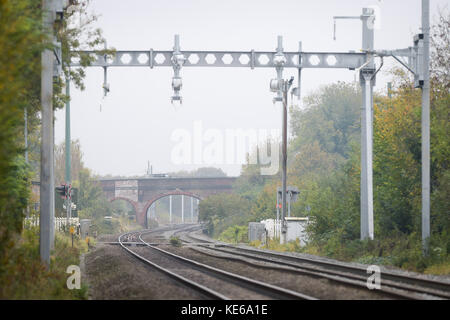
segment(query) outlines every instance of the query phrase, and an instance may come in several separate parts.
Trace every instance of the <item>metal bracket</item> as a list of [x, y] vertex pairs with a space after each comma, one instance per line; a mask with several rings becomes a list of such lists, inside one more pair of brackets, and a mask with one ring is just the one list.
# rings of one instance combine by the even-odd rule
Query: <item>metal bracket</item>
[[154, 58], [153, 49], [150, 49], [149, 54], [149, 60], [148, 58], [150, 68], [153, 69], [154, 65]]
[[60, 76], [62, 72], [62, 56], [61, 43], [56, 40], [54, 40], [53, 45], [54, 45], [53, 52], [56, 59], [54, 60], [53, 67], [53, 77], [56, 78]]
[[[407, 48], [391, 50], [382, 50], [364, 51], [368, 54], [372, 54], [381, 57], [388, 56], [392, 57], [414, 75], [414, 84], [416, 88], [422, 87], [424, 81], [423, 64], [423, 34], [418, 34], [414, 36], [413, 42], [413, 46]], [[408, 63], [406, 63], [398, 57], [404, 57], [408, 59]]]
[[174, 94], [171, 99], [172, 103], [175, 101], [180, 101], [182, 104], [182, 99], [179, 93], [182, 87], [182, 80], [180, 76], [180, 71], [186, 60], [185, 55], [180, 52], [179, 35], [175, 35], [174, 42], [173, 52], [170, 60], [174, 71], [174, 75], [172, 79], [172, 87], [174, 91]]
[[412, 61], [412, 65], [415, 71], [414, 76], [414, 84], [416, 88], [420, 88], [423, 86], [425, 77], [424, 76], [424, 72], [423, 68], [424, 64], [424, 36], [422, 33], [420, 34], [415, 35], [414, 40], [414, 44], [413, 48], [414, 54]]

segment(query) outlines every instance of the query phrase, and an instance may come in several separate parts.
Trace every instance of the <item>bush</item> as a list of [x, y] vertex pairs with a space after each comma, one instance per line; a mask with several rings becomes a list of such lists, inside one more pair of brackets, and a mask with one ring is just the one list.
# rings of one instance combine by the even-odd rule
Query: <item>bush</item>
[[248, 226], [232, 226], [230, 227], [229, 227], [219, 235], [218, 239], [225, 242], [234, 243], [247, 243], [248, 241]]
[[212, 236], [217, 237], [229, 227], [237, 225], [246, 225], [251, 219], [250, 213], [251, 203], [248, 199], [243, 198], [236, 194], [218, 194], [209, 197], [199, 203], [199, 220], [206, 224], [206, 233]]
[[81, 289], [69, 290], [66, 285], [68, 275], [65, 271], [69, 265], [79, 265], [79, 258], [80, 254], [87, 251], [87, 246], [85, 242], [76, 238], [74, 242], [74, 247], [71, 246], [71, 238], [61, 233], [57, 233], [55, 239], [55, 248], [51, 254], [51, 261], [50, 268], [48, 271], [41, 262], [39, 254], [39, 229], [35, 227], [30, 229], [25, 229], [22, 233], [21, 238], [12, 249], [8, 251], [7, 260], [2, 262], [0, 266], [0, 299], [87, 299], [87, 286], [81, 282]]
[[182, 245], [182, 241], [177, 237], [171, 237], [170, 240], [170, 244], [173, 246], [177, 247], [181, 247]]

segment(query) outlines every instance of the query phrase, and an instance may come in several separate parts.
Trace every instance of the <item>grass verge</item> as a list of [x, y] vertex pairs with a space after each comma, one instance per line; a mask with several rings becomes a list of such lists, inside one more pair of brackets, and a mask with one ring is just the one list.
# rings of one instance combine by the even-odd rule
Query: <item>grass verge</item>
[[0, 299], [74, 299], [87, 299], [87, 287], [81, 280], [81, 289], [68, 290], [66, 282], [70, 274], [66, 273], [67, 268], [71, 265], [79, 266], [81, 254], [88, 251], [88, 246], [85, 240], [81, 240], [75, 235], [73, 246], [70, 234], [66, 234], [57, 232], [55, 235], [55, 246], [51, 253], [51, 257], [50, 268], [47, 270], [40, 260], [39, 249], [39, 231], [38, 226], [30, 229], [24, 229], [21, 235], [11, 241], [11, 245], [2, 261], [0, 265]]

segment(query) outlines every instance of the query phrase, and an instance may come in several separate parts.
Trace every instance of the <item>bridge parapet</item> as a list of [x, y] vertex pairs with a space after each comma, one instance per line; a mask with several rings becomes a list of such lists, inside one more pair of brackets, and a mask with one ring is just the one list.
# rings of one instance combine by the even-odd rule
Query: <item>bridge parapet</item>
[[235, 177], [190, 177], [186, 178], [176, 177], [163, 177], [161, 178], [121, 179], [103, 179], [99, 181], [108, 200], [112, 201], [121, 199], [131, 203], [135, 209], [137, 222], [145, 227], [147, 223], [146, 218], [148, 208], [157, 200], [170, 195], [183, 195], [195, 198], [201, 200], [213, 194], [222, 193], [230, 193], [232, 190], [232, 186], [236, 179]]

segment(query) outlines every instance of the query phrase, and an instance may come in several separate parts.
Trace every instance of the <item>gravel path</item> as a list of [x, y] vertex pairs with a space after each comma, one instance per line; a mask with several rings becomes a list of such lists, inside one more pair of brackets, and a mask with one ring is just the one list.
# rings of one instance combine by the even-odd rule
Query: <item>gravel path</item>
[[206, 297], [183, 285], [159, 271], [152, 268], [137, 260], [119, 246], [105, 245], [100, 244], [84, 256], [84, 265], [82, 279], [86, 279], [89, 286], [89, 299], [118, 299], [131, 300], [144, 299], [185, 300], [185, 299], [202, 300], [206, 299]]

